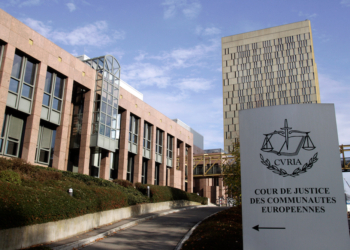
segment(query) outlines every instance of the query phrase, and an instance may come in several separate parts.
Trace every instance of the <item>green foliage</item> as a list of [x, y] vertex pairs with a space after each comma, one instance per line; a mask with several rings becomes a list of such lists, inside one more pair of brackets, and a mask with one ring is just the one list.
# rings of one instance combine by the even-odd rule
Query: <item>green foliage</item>
[[241, 204], [241, 172], [240, 151], [240, 143], [238, 142], [234, 144], [233, 145], [233, 152], [232, 150], [231, 154], [233, 157], [233, 159], [228, 161], [222, 166], [223, 168], [223, 177], [224, 185], [227, 186], [227, 194], [232, 197], [236, 199], [236, 204]]
[[7, 182], [14, 184], [20, 185], [21, 183], [21, 179], [19, 174], [18, 173], [11, 170], [2, 170], [4, 171], [0, 171], [0, 181]]
[[[128, 188], [110, 181], [81, 174], [57, 170], [55, 169], [31, 165], [19, 159], [10, 159], [0, 158], [0, 172], [12, 172], [19, 176], [22, 184], [18, 185], [5, 181], [0, 181], [0, 212], [1, 216], [0, 225], [0, 230], [10, 228], [43, 223], [76, 217], [81, 215], [119, 208], [144, 203], [183, 199], [196, 201], [204, 203], [207, 200], [194, 194], [190, 194], [180, 190], [167, 187], [152, 186], [152, 194], [153, 198], [150, 200], [141, 189], [139, 190], [127, 184]], [[67, 192], [69, 188], [73, 188], [73, 198]], [[121, 182], [128, 183], [126, 180]]]
[[151, 201], [154, 202], [170, 201], [177, 200], [188, 200], [198, 202], [202, 204], [208, 204], [208, 199], [205, 197], [197, 196], [199, 195], [193, 193], [189, 193], [179, 189], [167, 186], [162, 186], [136, 183], [135, 185], [136, 189], [137, 189], [145, 195], [147, 195], [147, 186], [150, 186], [150, 189]]
[[114, 179], [113, 182], [118, 184], [119, 185], [127, 188], [134, 187], [133, 183], [132, 183], [129, 181], [128, 180]]

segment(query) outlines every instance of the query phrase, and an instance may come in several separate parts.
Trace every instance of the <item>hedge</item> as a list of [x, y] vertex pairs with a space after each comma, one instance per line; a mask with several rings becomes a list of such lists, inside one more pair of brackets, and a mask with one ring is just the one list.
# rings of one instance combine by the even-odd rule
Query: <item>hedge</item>
[[[145, 190], [148, 186], [139, 183], [135, 186], [125, 181], [117, 181], [113, 182], [86, 175], [37, 166], [34, 166], [19, 159], [10, 159], [0, 158], [0, 176], [5, 176], [4, 179], [0, 179], [0, 212], [1, 216], [0, 225], [0, 230], [4, 229], [48, 222], [71, 218], [91, 213], [119, 208], [142, 203], [167, 201], [184, 199], [187, 200], [197, 201], [205, 204], [208, 199], [200, 197], [195, 194], [191, 194], [175, 188], [158, 186], [151, 186], [151, 199], [148, 198]], [[72, 198], [67, 192], [70, 187], [74, 190]], [[7, 180], [10, 175], [10, 182]]]
[[198, 195], [193, 193], [189, 193], [179, 189], [167, 186], [161, 186], [145, 184], [137, 183], [135, 185], [136, 189], [137, 189], [145, 195], [147, 195], [147, 186], [151, 186], [150, 187], [151, 202], [174, 201], [172, 200], [189, 200], [198, 202], [202, 204], [207, 205], [209, 200], [205, 197], [198, 196]]

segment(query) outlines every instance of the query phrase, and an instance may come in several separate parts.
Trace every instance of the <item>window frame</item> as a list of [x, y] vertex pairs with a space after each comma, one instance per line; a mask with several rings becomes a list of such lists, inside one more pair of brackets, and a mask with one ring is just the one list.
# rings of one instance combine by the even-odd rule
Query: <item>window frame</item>
[[139, 124], [140, 120], [139, 118], [132, 114], [130, 115], [129, 130], [129, 136], [128, 141], [134, 144], [138, 145], [139, 128]]
[[173, 139], [174, 139], [169, 133], [167, 136], [167, 153], [166, 155], [168, 159], [172, 159], [173, 157]]
[[[67, 80], [67, 77], [49, 68], [48, 67], [47, 72], [45, 78], [45, 84], [43, 94], [42, 106], [48, 108], [48, 113], [47, 118], [45, 118], [41, 117], [41, 119], [51, 122], [51, 114], [52, 112], [56, 112], [60, 114], [59, 122], [54, 124], [60, 125], [61, 118], [63, 107], [64, 102], [65, 88]], [[62, 90], [62, 96], [61, 98], [56, 96], [55, 93], [57, 81], [57, 77], [61, 79], [61, 83], [63, 83]], [[50, 93], [46, 92], [47, 84], [47, 78], [49, 72], [51, 74], [50, 83]], [[60, 103], [60, 110], [57, 109], [53, 107], [53, 104], [55, 99], [59, 101]], [[44, 104], [44, 100], [45, 96], [49, 96], [49, 103], [48, 105]]]
[[144, 122], [144, 126], [143, 141], [143, 148], [149, 150], [151, 150], [152, 134], [152, 125], [147, 122]]
[[[39, 129], [37, 144], [36, 149], [35, 162], [52, 167], [52, 158], [54, 151], [54, 146], [53, 144], [55, 143], [56, 131], [55, 129], [48, 128], [47, 126], [41, 125], [40, 124]], [[44, 131], [45, 129], [50, 130], [50, 136], [49, 143], [50, 147], [48, 149], [43, 147], [42, 145], [43, 141]], [[40, 160], [41, 149], [42, 150], [48, 152], [48, 161], [46, 162]]]
[[[15, 108], [13, 109], [19, 110], [28, 114], [31, 114], [33, 103], [35, 91], [38, 68], [39, 63], [33, 58], [18, 50], [16, 50], [11, 71], [9, 87], [8, 92], [12, 94], [17, 96], [14, 106], [10, 105], [10, 107]], [[28, 101], [30, 101], [31, 104], [29, 108], [29, 112], [22, 110], [19, 109], [20, 104], [19, 106], [20, 101], [22, 98]], [[29, 62], [33, 64], [31, 79], [32, 83], [32, 84], [25, 81], [27, 71], [26, 70], [28, 65], [26, 64]], [[22, 57], [21, 58], [20, 68], [18, 71], [19, 77], [13, 75], [15, 60], [16, 56]], [[31, 88], [31, 97], [26, 97], [28, 96], [23, 95], [23, 87], [26, 86], [30, 88]], [[11, 90], [11, 85], [12, 79], [18, 82], [17, 87], [17, 93], [13, 90]]]
[[[1, 140], [0, 149], [0, 154], [5, 156], [12, 157], [17, 157], [18, 159], [21, 149], [24, 130], [25, 124], [25, 119], [19, 117], [10, 113], [5, 113], [3, 123], [2, 130], [0, 136], [0, 142]], [[12, 126], [11, 124], [13, 117], [17, 119], [22, 120], [22, 123], [21, 134], [18, 139], [11, 138], [9, 135], [10, 131], [9, 131]], [[8, 143], [11, 142], [17, 144], [16, 153], [15, 155], [10, 154], [6, 153], [8, 152]]]
[[[163, 154], [163, 135], [164, 131], [163, 131], [158, 128], [157, 127], [156, 134], [156, 148], [155, 153], [159, 155], [162, 155]], [[162, 139], [160, 139], [161, 137]]]

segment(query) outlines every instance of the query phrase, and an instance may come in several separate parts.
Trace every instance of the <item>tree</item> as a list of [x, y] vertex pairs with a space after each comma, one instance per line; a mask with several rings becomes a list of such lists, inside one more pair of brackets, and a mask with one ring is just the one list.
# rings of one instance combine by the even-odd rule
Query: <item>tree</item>
[[222, 166], [223, 170], [223, 178], [224, 184], [227, 188], [226, 193], [230, 196], [235, 199], [235, 203], [237, 204], [241, 204], [241, 172], [240, 151], [240, 145], [239, 140], [238, 142], [233, 144], [233, 149], [231, 153], [232, 157], [226, 158]]

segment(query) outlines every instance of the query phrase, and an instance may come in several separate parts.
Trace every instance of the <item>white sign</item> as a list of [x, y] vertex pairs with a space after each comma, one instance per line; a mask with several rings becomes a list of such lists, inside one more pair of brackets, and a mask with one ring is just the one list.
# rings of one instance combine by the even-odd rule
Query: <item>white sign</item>
[[341, 250], [350, 249], [349, 233], [344, 192], [334, 108], [334, 104], [297, 104], [295, 105], [285, 105], [245, 110], [239, 112], [240, 128], [243, 226], [243, 241], [245, 250], [265, 249], [269, 250], [304, 249], [327, 250], [334, 249]]

